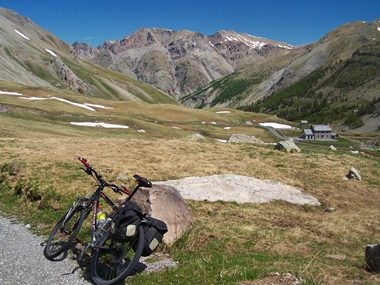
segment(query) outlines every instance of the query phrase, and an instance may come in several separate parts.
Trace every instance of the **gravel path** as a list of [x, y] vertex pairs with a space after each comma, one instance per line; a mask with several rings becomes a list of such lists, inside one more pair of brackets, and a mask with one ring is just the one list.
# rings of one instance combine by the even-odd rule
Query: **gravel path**
[[43, 248], [40, 244], [43, 242], [43, 238], [33, 235], [24, 225], [12, 223], [12, 221], [0, 216], [0, 284], [3, 285], [22, 285], [20, 284], [40, 285], [79, 284], [92, 284], [81, 277], [81, 270], [76, 270], [74, 274], [71, 272], [78, 267], [78, 263], [69, 257], [62, 261], [56, 262], [48, 261], [43, 254]]

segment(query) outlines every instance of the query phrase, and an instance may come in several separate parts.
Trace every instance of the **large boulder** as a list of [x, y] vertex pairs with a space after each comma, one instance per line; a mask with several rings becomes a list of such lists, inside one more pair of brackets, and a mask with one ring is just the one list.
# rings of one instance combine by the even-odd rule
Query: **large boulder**
[[180, 238], [192, 225], [192, 215], [188, 207], [184, 201], [178, 190], [173, 187], [165, 185], [156, 185], [154, 184], [152, 188], [141, 188], [134, 196], [132, 200], [140, 206], [143, 212], [150, 216], [164, 221], [168, 227], [168, 231], [164, 236], [164, 243], [171, 244]]

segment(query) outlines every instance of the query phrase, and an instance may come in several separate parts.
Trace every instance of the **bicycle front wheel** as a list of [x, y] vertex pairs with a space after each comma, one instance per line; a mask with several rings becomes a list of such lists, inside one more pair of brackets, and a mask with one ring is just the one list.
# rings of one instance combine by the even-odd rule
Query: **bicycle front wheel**
[[44, 255], [47, 259], [52, 260], [60, 255], [71, 247], [72, 243], [79, 231], [85, 218], [85, 212], [83, 207], [76, 207], [73, 209], [71, 209], [64, 214], [55, 226], [52, 231], [47, 241], [44, 251]]
[[[92, 254], [91, 271], [91, 277], [94, 283], [98, 285], [111, 285], [123, 281], [128, 276], [132, 274], [141, 256], [143, 250], [145, 237], [143, 228], [140, 225], [138, 232], [138, 239], [132, 243], [122, 243], [114, 241], [111, 237], [109, 238], [102, 244], [93, 248]], [[134, 252], [133, 248], [137, 248]]]

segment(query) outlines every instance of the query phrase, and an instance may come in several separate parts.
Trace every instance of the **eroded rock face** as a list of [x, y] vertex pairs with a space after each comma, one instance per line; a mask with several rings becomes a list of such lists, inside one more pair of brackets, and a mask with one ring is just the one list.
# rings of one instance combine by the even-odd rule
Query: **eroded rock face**
[[164, 221], [168, 227], [168, 231], [164, 237], [164, 242], [167, 244], [172, 244], [182, 236], [192, 225], [192, 215], [188, 207], [179, 193], [174, 187], [163, 185], [153, 185], [153, 188], [141, 188], [135, 195], [132, 200], [139, 205], [144, 213], [157, 219]]
[[56, 58], [52, 63], [53, 66], [61, 80], [67, 84], [70, 88], [83, 94], [87, 92], [89, 88], [87, 84], [77, 77], [75, 73], [58, 58]]

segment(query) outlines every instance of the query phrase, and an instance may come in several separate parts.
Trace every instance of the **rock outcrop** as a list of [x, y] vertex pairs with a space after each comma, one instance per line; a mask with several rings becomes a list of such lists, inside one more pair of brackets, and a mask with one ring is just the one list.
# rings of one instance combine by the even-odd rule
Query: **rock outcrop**
[[69, 86], [69, 88], [83, 94], [84, 93], [86, 93], [89, 89], [89, 85], [84, 82], [66, 65], [58, 58], [55, 58], [52, 62], [52, 64], [55, 70], [60, 78], [65, 84]]

